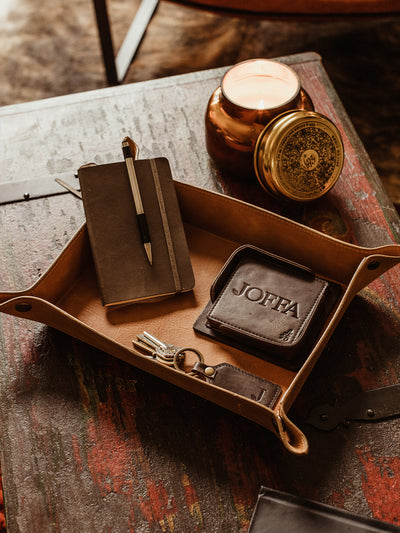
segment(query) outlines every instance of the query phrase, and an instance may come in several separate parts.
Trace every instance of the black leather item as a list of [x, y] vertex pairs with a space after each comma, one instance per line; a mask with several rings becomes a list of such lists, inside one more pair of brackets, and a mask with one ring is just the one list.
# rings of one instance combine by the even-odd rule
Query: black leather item
[[193, 367], [192, 371], [202, 376], [208, 382], [225, 389], [258, 402], [272, 409], [275, 405], [281, 393], [281, 387], [269, 381], [256, 376], [230, 364], [224, 363], [214, 366], [207, 365], [201, 362], [197, 362]]
[[248, 533], [275, 533], [279, 531], [301, 533], [357, 533], [400, 532], [400, 527], [384, 522], [362, 516], [340, 509], [323, 504], [299, 498], [286, 493], [267, 488], [261, 487], [258, 498], [249, 527]]
[[241, 248], [232, 256], [219, 275], [211, 292], [213, 303], [207, 314], [207, 324], [222, 343], [226, 337], [240, 343], [241, 347], [248, 346], [251, 352], [257, 349], [287, 361], [291, 361], [306, 357], [307, 351], [317, 338], [339, 294], [339, 286], [313, 275], [309, 270], [250, 246]]

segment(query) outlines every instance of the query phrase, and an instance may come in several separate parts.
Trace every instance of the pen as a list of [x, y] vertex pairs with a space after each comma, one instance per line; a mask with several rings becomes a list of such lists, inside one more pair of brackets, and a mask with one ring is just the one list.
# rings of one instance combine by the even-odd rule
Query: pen
[[122, 149], [127, 169], [137, 217], [141, 237], [149, 263], [152, 265], [152, 250], [149, 232], [141, 197], [134, 166], [131, 148], [128, 137], [125, 137], [122, 143]]

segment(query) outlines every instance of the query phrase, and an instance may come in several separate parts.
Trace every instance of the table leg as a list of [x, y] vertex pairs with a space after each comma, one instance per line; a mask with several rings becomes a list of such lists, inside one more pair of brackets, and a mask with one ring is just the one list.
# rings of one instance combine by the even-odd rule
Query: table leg
[[99, 35], [102, 51], [104, 64], [106, 72], [107, 81], [109, 85], [117, 85], [119, 82], [116, 69], [113, 44], [109, 20], [107, 11], [106, 0], [93, 0], [94, 10], [95, 8], [96, 19]]
[[137, 12], [124, 40], [116, 57], [115, 58], [109, 19], [107, 11], [106, 0], [93, 0], [103, 57], [108, 85], [116, 85], [123, 82], [129, 67], [137, 51], [149, 23], [158, 5], [159, 0], [142, 0]]

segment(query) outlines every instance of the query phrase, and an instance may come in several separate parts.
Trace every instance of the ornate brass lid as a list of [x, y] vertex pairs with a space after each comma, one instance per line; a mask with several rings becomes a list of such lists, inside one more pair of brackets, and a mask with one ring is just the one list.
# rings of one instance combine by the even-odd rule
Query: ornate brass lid
[[296, 110], [286, 112], [273, 119], [264, 129], [258, 137], [254, 153], [254, 165], [257, 177], [264, 189], [276, 196], [281, 196], [302, 202], [310, 201], [319, 198], [331, 189], [339, 177], [343, 166], [344, 155], [342, 139], [336, 126], [327, 117], [312, 111]]

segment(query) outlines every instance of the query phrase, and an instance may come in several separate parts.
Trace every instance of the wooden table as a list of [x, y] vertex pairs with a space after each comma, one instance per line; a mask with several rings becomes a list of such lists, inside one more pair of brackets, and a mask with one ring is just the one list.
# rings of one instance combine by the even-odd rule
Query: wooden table
[[[37, 323], [1, 315], [0, 376], [1, 457], [8, 527], [10, 532], [127, 532], [246, 532], [260, 484], [394, 523], [400, 523], [400, 435], [398, 418], [372, 423], [356, 423], [327, 432], [303, 425], [311, 446], [308, 456], [290, 456], [274, 435], [246, 420], [119, 361], [57, 331]], [[331, 117], [341, 129], [347, 157], [341, 179], [325, 199], [311, 205], [289, 208], [276, 205], [256, 184], [245, 187], [216, 172], [205, 150], [203, 118], [208, 98], [218, 84], [224, 69], [214, 70], [0, 108], [0, 201], [5, 182], [21, 182], [18, 190], [35, 195], [28, 182], [49, 181], [60, 174], [71, 178], [78, 165], [91, 161], [99, 163], [121, 160], [120, 142], [128, 134], [142, 147], [141, 156], [168, 156], [176, 179], [242, 197], [351, 242], [372, 246], [400, 240], [400, 222], [316, 54], [303, 54], [282, 59], [297, 71], [317, 110]], [[300, 423], [315, 404], [346, 400], [361, 391], [400, 382], [400, 269], [396, 267], [370, 285], [353, 301], [294, 406], [294, 416]], [[82, 202], [68, 193], [0, 205], [0, 289], [19, 290], [31, 285], [48, 267], [84, 220]]]

